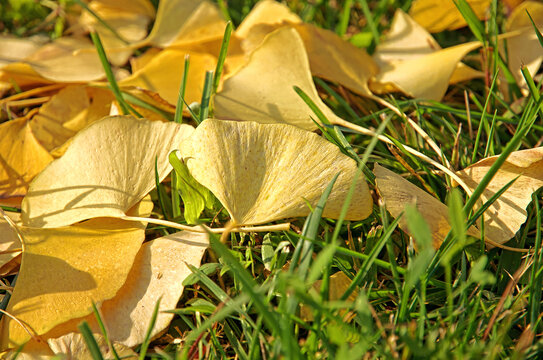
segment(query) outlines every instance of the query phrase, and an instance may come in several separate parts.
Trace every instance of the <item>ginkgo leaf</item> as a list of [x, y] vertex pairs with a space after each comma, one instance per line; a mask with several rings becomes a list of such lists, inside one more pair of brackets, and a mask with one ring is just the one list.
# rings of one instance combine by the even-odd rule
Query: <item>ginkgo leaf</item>
[[338, 83], [359, 94], [369, 96], [371, 95], [367, 85], [370, 78], [378, 72], [377, 66], [370, 56], [363, 50], [356, 47], [330, 31], [308, 24], [302, 23], [300, 18], [289, 10], [286, 6], [272, 1], [261, 1], [254, 8], [244, 21], [236, 32], [236, 36], [242, 39], [242, 47], [249, 54], [262, 43], [266, 35], [283, 26], [292, 25], [297, 30], [303, 41], [310, 64], [311, 74]]
[[[184, 289], [183, 280], [192, 273], [188, 265], [199, 267], [203, 255], [208, 245], [208, 234], [183, 231], [144, 243], [135, 260], [126, 282], [115, 297], [102, 303], [100, 311], [102, 319], [108, 329], [108, 335], [111, 340], [131, 347], [140, 344], [145, 338], [146, 332], [152, 316], [153, 310], [159, 298], [161, 299], [159, 313], [152, 334], [152, 338], [165, 330], [173, 318], [173, 314], [163, 311], [175, 309]], [[56, 337], [76, 330], [78, 325], [82, 320], [86, 320], [95, 333], [100, 331], [94, 315], [90, 315], [84, 318], [72, 320], [55, 328], [43, 336], [47, 338]]]
[[27, 119], [25, 118], [20, 118], [0, 124], [0, 197], [7, 197], [25, 195], [31, 180], [49, 164], [54, 159], [49, 153], [37, 140]]
[[[78, 225], [51, 229], [20, 227], [19, 229], [23, 237], [23, 255], [20, 272], [11, 298], [6, 311], [24, 323], [37, 335], [44, 334], [56, 326], [74, 318], [80, 318], [92, 312], [91, 304], [113, 298], [126, 280], [137, 253], [145, 237], [144, 233], [146, 224], [111, 218], [97, 218]], [[17, 322], [8, 317], [2, 317], [2, 348], [18, 346], [31, 339], [29, 333]], [[136, 214], [149, 213], [149, 206], [147, 201], [136, 210]]]
[[[293, 86], [298, 86], [310, 97], [331, 121], [337, 116], [320, 100], [311, 76], [308, 60], [301, 37], [295, 29], [288, 27], [283, 27], [268, 35], [261, 46], [252, 53], [249, 62], [234, 75], [224, 81], [222, 90], [218, 92], [214, 98], [214, 116], [221, 119], [247, 119], [262, 123], [285, 123], [294, 125], [307, 130], [315, 130], [317, 127], [311, 119], [315, 115], [303, 100], [294, 91]], [[285, 66], [285, 59], [288, 59], [288, 66]]]
[[187, 80], [187, 86], [185, 94], [185, 100], [189, 105], [193, 102], [200, 102], [203, 89], [206, 71], [215, 69], [216, 65], [216, 58], [208, 54], [198, 53], [173, 48], [164, 50], [157, 55], [144, 66], [129, 77], [119, 82], [121, 86], [135, 86], [158, 93], [164, 99], [172, 104], [176, 104], [179, 93], [179, 89], [183, 74], [183, 63], [186, 55], [190, 55], [190, 65]]
[[12, 62], [20, 61], [21, 60], [37, 51], [43, 44], [45, 39], [42, 37], [18, 38], [13, 36], [5, 35], [0, 35], [0, 67], [4, 66]]
[[[507, 56], [509, 67], [515, 77], [518, 84], [524, 88], [527, 94], [526, 83], [521, 72], [521, 67], [525, 66], [532, 76], [535, 76], [543, 60], [543, 50], [535, 32], [527, 12], [529, 13], [537, 27], [543, 31], [543, 4], [538, 1], [525, 1], [516, 8], [506, 22], [506, 30], [510, 32], [517, 30], [521, 31], [519, 35], [507, 39]], [[500, 50], [504, 53], [503, 46]], [[505, 85], [503, 90], [507, 92]]]
[[[464, 18], [455, 5], [453, 0], [415, 0], [412, 4], [409, 13], [417, 22], [429, 31], [433, 33], [448, 30], [454, 30], [466, 26], [467, 24]], [[480, 20], [484, 19], [486, 12], [489, 7], [491, 0], [467, 0], [467, 2], [473, 10]]]
[[[425, 55], [441, 50], [440, 46], [430, 34], [412, 18], [400, 9], [397, 9], [393, 18], [390, 30], [376, 48], [373, 57], [380, 67], [385, 67], [389, 64], [409, 60], [413, 60]], [[483, 73], [458, 62], [457, 66], [448, 82], [452, 83], [456, 83], [478, 77], [483, 77]], [[431, 72], [431, 69], [426, 70]]]
[[[91, 360], [95, 359], [92, 355], [84, 338], [81, 334], [72, 332], [55, 339], [48, 339], [47, 342], [54, 354], [66, 359]], [[93, 334], [101, 353], [105, 359], [115, 358], [107, 342], [104, 337], [98, 334]], [[117, 354], [116, 355], [123, 359], [137, 359], [137, 355], [133, 350], [126, 346], [114, 342], [113, 345]]]
[[[333, 177], [340, 173], [324, 210], [323, 216], [333, 218], [338, 217], [346, 196], [358, 170], [355, 161], [345, 155], [335, 146], [317, 135], [289, 125], [281, 124], [261, 124], [250, 121], [238, 122], [208, 119], [197, 128], [193, 135], [181, 144], [180, 152], [191, 173], [197, 181], [209, 189], [221, 202], [228, 211], [236, 224], [261, 224], [284, 218], [306, 216], [311, 210], [308, 205], [314, 206]], [[372, 200], [366, 183], [360, 173], [346, 218], [351, 220], [367, 218], [372, 210]]]
[[[417, 209], [425, 220], [430, 228], [433, 240], [433, 247], [438, 248], [441, 244], [451, 229], [449, 218], [449, 211], [446, 205], [434, 197], [397, 174], [387, 169], [376, 164], [374, 168], [374, 173], [376, 177], [376, 185], [385, 203], [386, 208], [395, 219], [401, 216], [404, 211], [407, 204], [411, 204], [415, 205]], [[406, 219], [402, 216], [398, 224], [402, 230], [409, 233]], [[476, 228], [472, 227], [467, 232], [470, 236], [479, 237], [480, 235]]]
[[115, 99], [111, 91], [107, 90], [79, 85], [71, 85], [61, 90], [46, 103], [42, 105], [39, 111], [30, 121], [30, 126], [35, 136], [38, 140], [48, 151], [52, 151], [60, 146], [82, 129], [89, 124], [108, 115], [111, 103]]
[[[484, 215], [484, 226], [485, 236], [501, 244], [506, 242], [512, 238], [526, 220], [527, 214], [526, 208], [532, 199], [532, 194], [543, 185], [543, 147], [513, 152], [498, 171], [481, 196], [483, 203], [487, 201], [496, 193], [512, 180], [517, 179], [486, 211]], [[486, 174], [498, 156], [493, 156], [482, 160], [457, 173], [471, 190], [475, 189], [481, 180]]]
[[140, 45], [149, 44], [161, 47], [166, 47], [174, 44], [179, 45], [196, 42], [203, 42], [222, 37], [226, 24], [219, 12], [216, 5], [206, 0], [164, 0], [159, 3], [154, 26], [150, 34]]
[[104, 77], [104, 70], [94, 47], [89, 40], [82, 38], [63, 37], [58, 39], [51, 43], [43, 46], [30, 56], [24, 60], [25, 64], [30, 65], [33, 70], [46, 79], [57, 82], [84, 82], [97, 80]]
[[22, 204], [22, 220], [25, 225], [36, 227], [59, 227], [100, 216], [124, 217], [126, 211], [135, 204], [155, 186], [155, 158], [158, 158], [158, 172], [161, 181], [171, 170], [168, 160], [168, 153], [177, 148], [181, 140], [192, 132], [193, 128], [189, 125], [136, 119], [130, 116], [114, 116], [105, 118], [92, 124], [77, 134], [73, 139], [65, 154], [53, 162], [34, 179]]
[[455, 46], [433, 52], [414, 59], [402, 61], [397, 63], [389, 63], [382, 66], [381, 71], [370, 83], [370, 89], [377, 93], [387, 93], [393, 91], [400, 91], [415, 98], [438, 101], [442, 98], [446, 91], [452, 76], [460, 61], [464, 57], [470, 52], [481, 46], [480, 42], [471, 42]]
[[[110, 1], [94, 0], [87, 5], [102, 20], [98, 22], [97, 18], [84, 10], [79, 20], [79, 25], [84, 27], [89, 31], [95, 31], [99, 34], [104, 47], [108, 56], [108, 60], [113, 64], [119, 66], [124, 64], [132, 53], [131, 49], [125, 50], [127, 43], [132, 43], [142, 40], [147, 34], [147, 28], [149, 23], [155, 14], [154, 8], [150, 1], [146, 0], [129, 1], [121, 0]], [[101, 21], [107, 23], [107, 28]], [[114, 33], [109, 29], [113, 29], [116, 33]]]

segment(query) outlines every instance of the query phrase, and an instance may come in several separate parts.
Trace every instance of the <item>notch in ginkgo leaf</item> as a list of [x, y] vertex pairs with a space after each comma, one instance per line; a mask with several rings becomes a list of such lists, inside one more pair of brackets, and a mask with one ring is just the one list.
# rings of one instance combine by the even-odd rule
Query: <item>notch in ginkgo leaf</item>
[[159, 159], [157, 165], [160, 181], [164, 179], [171, 169], [168, 160], [168, 154], [178, 147], [179, 142], [195, 130], [191, 126], [172, 122], [166, 123], [134, 118], [130, 116], [111, 116], [94, 123], [77, 134], [62, 157], [54, 161], [34, 179], [22, 204], [22, 223], [28, 226], [50, 228], [64, 226], [95, 217], [124, 217], [126, 211], [143, 198], [155, 185], [154, 170], [155, 158]]
[[[181, 144], [180, 153], [190, 172], [195, 179], [214, 194], [228, 211], [236, 225], [262, 224], [285, 218], [307, 216], [310, 212], [309, 203], [314, 207], [325, 188], [336, 174], [340, 174], [324, 210], [323, 217], [337, 218], [355, 175], [358, 170], [356, 162], [342, 153], [338, 148], [317, 135], [289, 125], [281, 124], [263, 124], [247, 121], [239, 122], [208, 119], [197, 128], [193, 135]], [[373, 204], [367, 185], [360, 175], [356, 183], [356, 189], [347, 213], [346, 220], [363, 220], [371, 214]]]

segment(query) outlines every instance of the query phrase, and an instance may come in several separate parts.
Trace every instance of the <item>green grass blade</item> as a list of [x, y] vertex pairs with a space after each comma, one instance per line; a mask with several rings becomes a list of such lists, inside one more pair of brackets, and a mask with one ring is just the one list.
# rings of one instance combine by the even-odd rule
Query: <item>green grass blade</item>
[[92, 306], [94, 315], [100, 328], [102, 334], [115, 360], [120, 360], [119, 356], [116, 350], [107, 333], [106, 327], [98, 310], [95, 303], [93, 301]]
[[183, 73], [182, 79], [180, 85], [179, 93], [177, 101], [175, 114], [174, 121], [177, 123], [182, 123], [183, 108], [184, 106], [185, 100], [184, 100], [187, 82], [190, 63], [190, 55], [185, 55]]
[[165, 191], [160, 183], [160, 181], [158, 171], [158, 159], [159, 158], [155, 157], [155, 181], [156, 191], [160, 207], [165, 219], [169, 219], [171, 218], [170, 213], [167, 208], [166, 206], [165, 195], [166, 197]]
[[213, 81], [213, 87], [212, 92], [214, 95], [217, 91], [221, 78], [223, 72], [224, 64], [227, 54], [230, 40], [233, 29], [232, 21], [229, 21], [226, 26], [220, 50], [217, 64]]
[[129, 45], [129, 42], [125, 39], [112, 27], [106, 22], [83, 1], [81, 0], [74, 0], [75, 2], [83, 8], [103, 26], [108, 30], [119, 40], [126, 45]]
[[161, 299], [160, 297], [156, 302], [145, 336], [140, 348], [139, 352], [139, 360], [144, 360], [148, 350], [151, 340], [151, 336], [156, 323], [157, 318], [159, 311]]
[[82, 335], [89, 351], [93, 360], [104, 360], [103, 356], [91, 330], [87, 322], [83, 321], [82, 323], [77, 326]]
[[204, 86], [201, 100], [200, 109], [199, 123], [203, 122], [204, 120], [208, 118], [210, 102], [211, 93], [213, 84], [213, 71], [207, 71], [205, 77]]
[[342, 6], [342, 10], [341, 12], [339, 21], [336, 27], [336, 33], [340, 36], [342, 36], [346, 33], [349, 23], [351, 12], [353, 0], [344, 0]]

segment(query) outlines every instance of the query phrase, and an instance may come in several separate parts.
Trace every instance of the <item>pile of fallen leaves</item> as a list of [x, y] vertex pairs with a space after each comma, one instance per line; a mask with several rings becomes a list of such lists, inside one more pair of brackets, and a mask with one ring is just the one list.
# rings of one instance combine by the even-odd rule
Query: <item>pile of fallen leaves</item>
[[[25, 344], [24, 353], [37, 357], [64, 354], [78, 358], [86, 350], [77, 328], [84, 319], [99, 339], [102, 330], [92, 310], [95, 303], [119, 354], [132, 355], [130, 348], [144, 342], [159, 298], [159, 314], [149, 337], [155, 337], [166, 330], [174, 314], [162, 312], [176, 307], [183, 290], [183, 281], [191, 272], [188, 265], [199, 266], [212, 233], [288, 230], [289, 223], [269, 224], [276, 221], [308, 216], [329, 184], [334, 183], [322, 216], [334, 219], [363, 220], [372, 214], [374, 203], [369, 189], [376, 190], [393, 217], [400, 217], [407, 203], [414, 203], [431, 228], [434, 246], [438, 248], [451, 229], [447, 205], [397, 174], [375, 164], [376, 187], [367, 187], [358, 162], [316, 132], [339, 126], [395, 146], [393, 139], [338, 116], [323, 102], [312, 77], [335, 83], [351, 96], [361, 96], [396, 113], [396, 118], [407, 122], [437, 155], [433, 158], [407, 146], [401, 147], [472, 194], [499, 156], [489, 157], [457, 172], [439, 147], [414, 120], [381, 97], [392, 92], [419, 99], [441, 101], [451, 85], [487, 76], [486, 59], [487, 44], [477, 41], [441, 48], [430, 33], [467, 26], [452, 2], [414, 1], [409, 14], [397, 9], [389, 29], [372, 56], [330, 31], [304, 22], [283, 4], [269, 0], [259, 1], [230, 37], [225, 59], [220, 57], [227, 23], [217, 5], [207, 1], [161, 0], [156, 11], [149, 0], [93, 0], [85, 3], [64, 36], [54, 40], [0, 36], [0, 203], [4, 209], [0, 223], [0, 276], [16, 275], [15, 285], [3, 283], [5, 308], [1, 322], [1, 349], [10, 352]], [[486, 210], [484, 222], [467, 229], [468, 236], [483, 237], [489, 246], [500, 246], [512, 238], [526, 219], [526, 209], [534, 192], [543, 185], [543, 147], [512, 152], [481, 195], [483, 202], [510, 185]], [[511, 99], [507, 85], [513, 80], [521, 91], [520, 99], [528, 95], [528, 85], [520, 70], [523, 65], [535, 76], [543, 59], [543, 52], [527, 10], [537, 26], [543, 26], [543, 5], [535, 0], [520, 3], [507, 2], [506, 32], [495, 39], [502, 52], [506, 40], [510, 76], [500, 75], [496, 82]], [[182, 197], [170, 211], [155, 211], [149, 193], [164, 181]], [[222, 73], [217, 79], [208, 112], [205, 83], [220, 62]], [[87, 33], [98, 33], [110, 65], [105, 67]], [[201, 215], [206, 209], [221, 213], [230, 219], [217, 229], [216, 220], [204, 221]], [[490, 1], [469, 1], [480, 20], [486, 16]], [[157, 231], [145, 232], [152, 223], [181, 231], [160, 237]], [[111, 69], [122, 98], [105, 79]], [[187, 125], [172, 121], [181, 105]], [[178, 103], [180, 88], [184, 88], [183, 102]], [[402, 217], [400, 227], [410, 233]], [[104, 351], [112, 345], [100, 340]], [[471, 67], [462, 62], [468, 56]]]

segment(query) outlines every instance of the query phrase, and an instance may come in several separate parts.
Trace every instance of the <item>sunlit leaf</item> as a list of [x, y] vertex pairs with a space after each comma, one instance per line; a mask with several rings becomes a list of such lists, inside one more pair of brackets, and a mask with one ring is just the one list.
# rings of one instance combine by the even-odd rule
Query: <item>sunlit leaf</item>
[[[448, 30], [454, 30], [468, 25], [462, 15], [455, 5], [453, 0], [415, 0], [412, 4], [409, 13], [417, 22], [429, 31], [433, 33]], [[491, 2], [490, 0], [466, 0], [480, 20], [484, 19]]]
[[[80, 333], [76, 333], [72, 332], [55, 339], [48, 339], [47, 342], [49, 346], [55, 355], [64, 357], [67, 359], [94, 360], [83, 337]], [[133, 350], [126, 346], [115, 343], [114, 345], [117, 355], [123, 359], [137, 359], [137, 355]], [[112, 359], [113, 355], [104, 337], [98, 334], [93, 334], [104, 358]]]
[[[526, 208], [531, 201], [533, 192], [543, 186], [543, 147], [513, 152], [498, 171], [482, 195], [482, 200], [485, 202], [513, 179], [518, 178], [486, 211], [484, 215], [484, 220], [485, 235], [498, 243], [504, 243], [512, 238], [526, 220], [527, 215]], [[474, 190], [495, 161], [498, 156], [493, 156], [480, 161], [457, 173], [470, 189]]]
[[111, 91], [79, 85], [68, 86], [52, 97], [50, 101], [41, 106], [40, 111], [30, 120], [30, 126], [35, 136], [38, 140], [47, 150], [52, 151], [62, 145], [79, 131], [89, 124], [104, 117], [109, 114], [110, 106], [114, 98]]
[[[197, 181], [212, 191], [228, 211], [236, 224], [259, 224], [290, 217], [307, 216], [311, 211], [307, 204], [315, 205], [325, 188], [336, 174], [341, 173], [326, 204], [323, 216], [337, 218], [357, 170], [355, 161], [341, 153], [338, 148], [317, 135], [292, 126], [281, 124], [259, 124], [251, 121], [237, 122], [208, 119], [198, 127], [192, 136], [181, 144], [180, 152], [191, 173]], [[372, 211], [372, 200], [365, 182], [360, 173], [346, 219], [365, 219]]]
[[[285, 123], [294, 125], [307, 130], [313, 130], [317, 127], [310, 117], [316, 117], [311, 110], [292, 88], [297, 85], [311, 98], [330, 120], [336, 117], [332, 111], [320, 100], [311, 76], [308, 60], [301, 37], [293, 28], [283, 27], [270, 34], [259, 48], [252, 53], [249, 62], [233, 76], [224, 81], [222, 90], [217, 93], [214, 99], [214, 116], [221, 119], [244, 119], [264, 123]], [[284, 62], [288, 58], [288, 67]]]
[[37, 227], [58, 227], [99, 216], [121, 217], [155, 186], [154, 172], [155, 158], [158, 158], [158, 170], [161, 181], [171, 170], [168, 160], [168, 153], [177, 148], [181, 140], [192, 132], [193, 128], [189, 125], [136, 119], [130, 116], [114, 116], [97, 121], [76, 135], [64, 155], [52, 163], [33, 181], [22, 204], [22, 220], [25, 225]]

